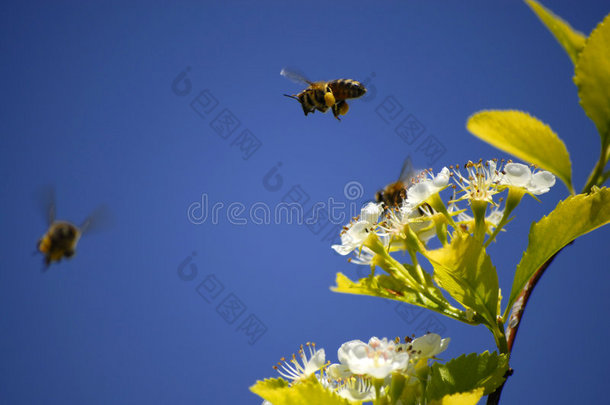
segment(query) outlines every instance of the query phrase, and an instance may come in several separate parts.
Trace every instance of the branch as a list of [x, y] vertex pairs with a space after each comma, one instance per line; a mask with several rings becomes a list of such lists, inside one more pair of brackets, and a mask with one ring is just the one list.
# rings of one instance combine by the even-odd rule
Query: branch
[[[508, 352], [511, 353], [517, 333], [519, 327], [527, 304], [532, 293], [545, 271], [563, 248], [562, 249], [549, 258], [535, 273], [528, 282], [523, 289], [512, 308], [506, 332]], [[488, 396], [487, 405], [497, 405], [499, 402], [502, 390], [507, 380], [505, 380], [504, 383]], [[506, 376], [508, 378], [512, 373], [512, 369], [509, 369]]]

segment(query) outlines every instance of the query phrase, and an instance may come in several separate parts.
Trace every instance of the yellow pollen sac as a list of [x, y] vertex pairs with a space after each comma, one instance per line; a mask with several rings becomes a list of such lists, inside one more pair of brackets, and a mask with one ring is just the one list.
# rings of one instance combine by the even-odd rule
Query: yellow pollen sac
[[349, 105], [346, 103], [342, 103], [344, 104], [340, 107], [339, 114], [340, 115], [346, 115], [349, 110]]
[[324, 96], [325, 102], [327, 107], [332, 107], [335, 103], [335, 98], [332, 92], [326, 92]]
[[40, 252], [45, 253], [49, 252], [50, 246], [50, 241], [48, 237], [48, 236], [45, 235], [40, 242], [38, 247]]

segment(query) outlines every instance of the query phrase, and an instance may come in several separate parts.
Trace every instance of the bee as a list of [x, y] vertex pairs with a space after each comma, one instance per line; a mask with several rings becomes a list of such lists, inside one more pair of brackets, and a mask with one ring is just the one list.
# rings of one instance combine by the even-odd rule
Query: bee
[[398, 180], [389, 184], [384, 189], [377, 191], [375, 198], [377, 202], [384, 203], [385, 207], [388, 208], [399, 207], [406, 198], [407, 197], [406, 190], [419, 175], [419, 172], [414, 169], [412, 163], [410, 156], [404, 161]]
[[295, 99], [301, 104], [304, 114], [313, 113], [317, 110], [325, 114], [330, 108], [336, 119], [340, 121], [340, 115], [344, 115], [349, 111], [349, 106], [346, 100], [358, 98], [362, 96], [366, 93], [366, 89], [360, 82], [350, 79], [340, 79], [329, 81], [324, 81], [312, 82], [307, 79], [301, 74], [289, 69], [282, 69], [280, 74], [297, 83], [304, 83], [308, 85], [306, 89], [295, 95], [284, 94], [284, 96]]
[[67, 221], [60, 221], [55, 219], [55, 199], [53, 190], [47, 190], [45, 198], [47, 201], [47, 218], [49, 227], [45, 234], [39, 239], [37, 246], [37, 250], [45, 256], [44, 262], [47, 269], [53, 261], [59, 262], [63, 258], [69, 258], [74, 256], [78, 242], [83, 233], [90, 231], [99, 225], [103, 216], [106, 214], [106, 208], [102, 206], [92, 213], [79, 227]]

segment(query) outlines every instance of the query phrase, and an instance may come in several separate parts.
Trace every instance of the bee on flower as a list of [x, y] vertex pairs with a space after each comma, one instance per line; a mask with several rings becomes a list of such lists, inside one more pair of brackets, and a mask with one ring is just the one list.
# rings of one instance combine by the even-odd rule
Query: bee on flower
[[[490, 235], [487, 243], [491, 242], [509, 221], [509, 216], [523, 194], [538, 195], [548, 192], [555, 183], [555, 176], [548, 171], [533, 170], [524, 164], [494, 160], [469, 162], [462, 166], [443, 167], [436, 175], [431, 169], [422, 171], [405, 190], [404, 197], [398, 206], [388, 207], [383, 203], [368, 203], [362, 210], [359, 216], [346, 226], [341, 234], [341, 244], [331, 246], [335, 251], [342, 255], [354, 254], [350, 261], [354, 263], [374, 266], [375, 252], [365, 243], [372, 233], [388, 251], [407, 250], [406, 240], [408, 232], [413, 232], [422, 243], [426, 244], [437, 235], [444, 245], [453, 234], [449, 231], [483, 234]], [[509, 189], [510, 210], [501, 207], [505, 197], [497, 198], [497, 195]], [[454, 192], [448, 202], [443, 202], [440, 193], [450, 187]], [[474, 218], [485, 218], [477, 223]], [[464, 202], [467, 207], [459, 207]], [[467, 210], [472, 210], [472, 215], [468, 214]], [[488, 204], [492, 209], [487, 212]]]

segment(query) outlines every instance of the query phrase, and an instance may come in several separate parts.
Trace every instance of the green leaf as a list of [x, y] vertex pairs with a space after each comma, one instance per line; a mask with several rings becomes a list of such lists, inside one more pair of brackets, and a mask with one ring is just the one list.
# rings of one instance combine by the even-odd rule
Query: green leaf
[[485, 319], [490, 327], [495, 328], [498, 309], [499, 291], [497, 274], [489, 256], [479, 242], [469, 235], [456, 235], [450, 244], [436, 250], [425, 252], [425, 255], [434, 267], [434, 278], [440, 286], [444, 289], [457, 301], [465, 307], [473, 309]]
[[478, 388], [469, 392], [453, 394], [447, 395], [440, 399], [431, 401], [429, 404], [432, 405], [476, 405], [480, 399], [484, 394], [484, 388]]
[[[427, 298], [427, 297], [408, 287], [399, 281], [387, 275], [371, 275], [356, 282], [353, 281], [341, 273], [337, 273], [336, 280], [336, 286], [330, 289], [335, 292], [373, 296], [396, 300], [423, 307], [429, 309], [445, 314], [443, 311], [446, 308]], [[440, 290], [436, 289], [438, 292], [435, 296], [438, 294], [447, 307], [451, 305], [444, 299]], [[425, 273], [430, 280], [431, 285], [433, 283], [429, 274]]]
[[571, 181], [571, 166], [569, 154], [564, 144], [549, 126], [525, 112], [513, 110], [490, 110], [476, 113], [467, 120], [467, 129], [477, 137], [499, 149], [551, 172], [561, 179], [573, 194], [573, 189]]
[[529, 234], [529, 242], [520, 262], [517, 267], [509, 300], [506, 311], [510, 310], [519, 294], [534, 274], [548, 259], [573, 240], [606, 224], [610, 223], [610, 188], [595, 189], [590, 195], [581, 194], [569, 197], [564, 201], [560, 202], [555, 209], [536, 223], [532, 224]]
[[587, 115], [595, 124], [602, 139], [602, 146], [607, 147], [610, 142], [610, 13], [593, 31], [589, 37], [576, 65], [574, 81], [577, 87], [581, 105]]
[[[483, 395], [487, 395], [493, 391], [504, 382], [504, 376], [508, 368], [508, 356], [504, 354], [490, 353], [486, 351], [480, 355], [475, 353], [467, 355], [463, 355], [450, 361], [446, 364], [434, 363], [431, 368], [430, 381], [427, 386], [426, 395], [429, 400], [438, 400], [454, 394], [463, 393], [472, 393], [478, 389], [483, 389]], [[458, 404], [461, 402], [446, 402]]]
[[336, 280], [336, 286], [331, 288], [332, 291], [342, 293], [374, 296], [391, 299], [399, 299], [399, 297], [410, 302], [414, 303], [418, 301], [416, 292], [402, 285], [394, 278], [384, 275], [369, 276], [361, 279], [356, 282], [352, 281], [348, 277], [341, 273], [337, 273]]
[[576, 65], [579, 55], [585, 44], [585, 36], [580, 32], [573, 29], [569, 24], [539, 3], [533, 0], [526, 0], [526, 2], [533, 11], [554, 36], [564, 49], [572, 60], [575, 66]]
[[313, 374], [310, 378], [290, 386], [286, 381], [280, 378], [276, 379], [266, 379], [263, 381], [259, 381], [249, 389], [254, 393], [275, 405], [306, 405], [315, 404], [338, 405], [361, 404], [356, 402], [351, 402], [341, 397], [335, 393], [323, 387]]

